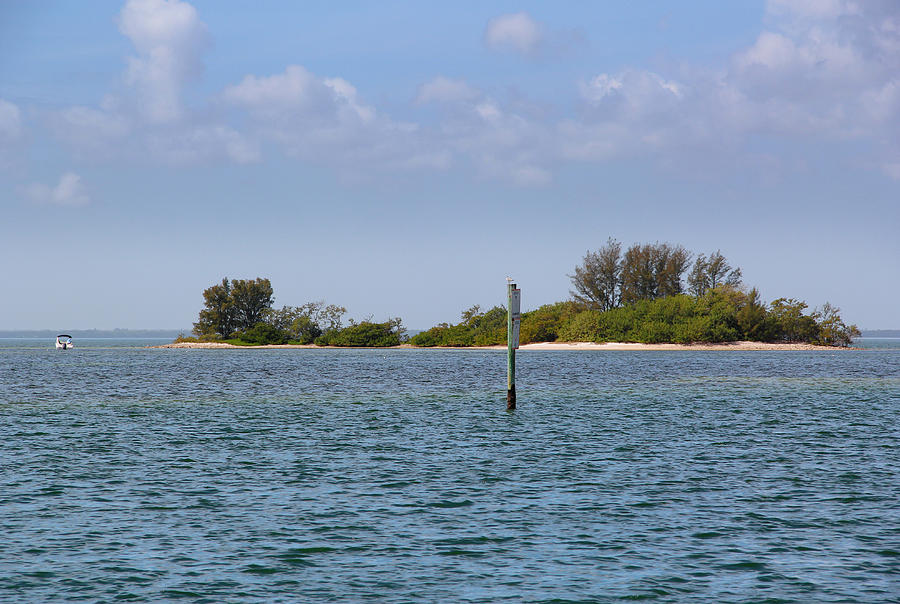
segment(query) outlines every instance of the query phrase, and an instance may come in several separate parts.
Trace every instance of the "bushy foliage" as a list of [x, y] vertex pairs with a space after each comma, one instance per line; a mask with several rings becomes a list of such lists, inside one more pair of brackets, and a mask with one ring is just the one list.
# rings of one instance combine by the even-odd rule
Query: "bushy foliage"
[[[708, 289], [701, 297], [682, 294], [650, 299], [643, 299], [605, 312], [574, 301], [545, 305], [523, 315], [519, 343], [561, 341], [666, 343], [730, 342], [740, 340], [807, 342], [846, 347], [860, 333], [856, 327], [845, 325], [838, 313], [839, 309], [826, 304], [821, 311], [805, 314], [806, 304], [795, 299], [777, 299], [768, 307], [761, 301], [757, 290], [745, 291], [727, 283]], [[505, 343], [505, 308], [496, 307], [487, 313], [481, 313], [477, 306], [463, 312], [463, 321], [456, 325], [442, 324], [419, 334], [410, 341], [416, 346], [464, 346]]]
[[364, 321], [357, 323], [353, 322], [346, 328], [329, 330], [318, 337], [314, 343], [323, 346], [360, 347], [387, 347], [399, 345], [404, 337], [405, 331], [399, 318], [394, 318], [382, 323]]
[[242, 343], [254, 345], [287, 344], [289, 340], [288, 333], [284, 330], [278, 328], [268, 323], [263, 322], [259, 322], [251, 328], [238, 333], [238, 339]]
[[520, 328], [520, 344], [535, 342], [551, 342], [559, 339], [559, 328], [584, 308], [574, 301], [567, 301], [542, 306], [533, 311], [523, 313]]
[[772, 326], [772, 333], [773, 339], [791, 342], [813, 342], [819, 337], [819, 328], [814, 315], [807, 315], [803, 312], [808, 306], [805, 302], [790, 298], [779, 298], [770, 303], [769, 315]]
[[739, 338], [739, 332], [734, 328], [736, 308], [726, 299], [715, 296], [696, 298], [684, 294], [651, 300], [644, 300], [605, 312], [589, 310], [582, 311], [560, 327], [560, 339], [570, 341], [664, 343], [673, 342], [681, 343], [734, 341]]
[[301, 344], [310, 344], [327, 332], [340, 330], [342, 326], [342, 317], [347, 312], [346, 308], [332, 304], [326, 305], [324, 301], [315, 301], [297, 307], [285, 306], [268, 314], [266, 318], [267, 322], [287, 332], [291, 342]]
[[848, 325], [844, 323], [839, 314], [840, 309], [826, 302], [821, 311], [817, 311], [816, 315], [819, 319], [819, 331], [815, 342], [822, 345], [848, 347], [852, 342], [853, 338], [860, 336], [860, 331], [856, 325]]
[[430, 347], [434, 346], [455, 347], [497, 345], [506, 343], [507, 333], [507, 310], [501, 306], [496, 306], [485, 312], [480, 311], [480, 307], [476, 305], [462, 313], [462, 321], [455, 325], [441, 324], [418, 334], [410, 339], [410, 343], [416, 346]]
[[175, 338], [174, 343], [193, 343], [216, 342], [221, 340], [217, 335], [188, 336], [183, 333], [179, 333], [179, 335]]

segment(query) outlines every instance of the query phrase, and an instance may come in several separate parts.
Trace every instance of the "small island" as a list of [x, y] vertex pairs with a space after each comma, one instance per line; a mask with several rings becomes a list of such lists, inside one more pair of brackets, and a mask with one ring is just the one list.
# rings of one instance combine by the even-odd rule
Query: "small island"
[[[847, 348], [860, 333], [856, 325], [847, 325], [840, 316], [840, 309], [828, 303], [812, 311], [804, 300], [782, 297], [765, 304], [755, 288], [748, 288], [742, 281], [742, 270], [731, 266], [721, 252], [694, 255], [681, 246], [665, 243], [635, 244], [624, 251], [620, 242], [610, 239], [599, 250], [587, 253], [572, 275], [571, 299], [546, 305], [522, 314], [520, 338], [522, 350], [804, 350]], [[347, 308], [319, 301], [273, 309], [274, 291], [268, 278], [224, 280], [203, 291], [204, 304], [191, 336], [180, 335], [169, 348], [291, 347], [370, 347], [443, 348], [505, 347], [507, 336], [506, 309], [500, 305], [483, 311], [478, 304], [462, 312], [458, 324], [443, 323], [409, 337], [400, 318], [342, 322]]]

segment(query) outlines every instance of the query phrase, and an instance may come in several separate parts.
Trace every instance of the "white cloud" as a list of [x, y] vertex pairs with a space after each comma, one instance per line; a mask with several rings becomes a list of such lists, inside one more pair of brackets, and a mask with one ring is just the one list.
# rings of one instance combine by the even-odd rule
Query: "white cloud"
[[584, 98], [592, 102], [599, 102], [604, 98], [621, 89], [623, 85], [622, 81], [604, 73], [596, 76], [587, 83], [582, 83], [580, 87], [582, 95]]
[[361, 101], [356, 89], [346, 80], [339, 78], [319, 78], [300, 65], [290, 65], [283, 73], [261, 77], [248, 75], [239, 84], [227, 87], [222, 96], [227, 102], [245, 109], [262, 120], [295, 121], [316, 122], [320, 124], [342, 122], [371, 123], [376, 117], [375, 109]]
[[90, 203], [90, 198], [86, 192], [79, 175], [73, 172], [67, 172], [62, 175], [58, 184], [54, 187], [39, 183], [31, 184], [25, 188], [25, 194], [37, 203], [73, 207], [86, 205]]
[[487, 47], [493, 50], [516, 52], [525, 55], [535, 54], [539, 49], [544, 39], [544, 35], [541, 26], [525, 12], [506, 14], [494, 18], [489, 21], [484, 32], [484, 42]]
[[206, 27], [199, 19], [196, 9], [190, 4], [176, 0], [129, 0], [119, 15], [119, 30], [130, 39], [138, 53], [138, 57], [129, 57], [126, 81], [136, 87], [139, 95], [138, 102], [143, 114], [150, 120], [157, 123], [172, 121], [182, 116], [181, 92], [183, 85], [202, 71], [201, 52], [206, 43]]
[[416, 125], [394, 121], [377, 113], [374, 108], [365, 102], [351, 83], [341, 78], [321, 78], [299, 65], [290, 65], [283, 72], [269, 76], [248, 75], [240, 83], [226, 88], [221, 95], [227, 104], [247, 111], [252, 118], [252, 126], [258, 139], [276, 142], [291, 155], [306, 160], [349, 166], [361, 162], [396, 165], [422, 165], [434, 162], [441, 165], [446, 164], [446, 153], [426, 146]]
[[421, 85], [416, 98], [416, 102], [421, 103], [428, 103], [432, 102], [445, 103], [450, 103], [472, 101], [481, 96], [480, 91], [466, 83], [464, 80], [458, 80], [452, 79], [442, 76], [438, 76], [426, 83]]
[[666, 80], [658, 74], [649, 71], [627, 70], [614, 76], [604, 73], [596, 76], [580, 86], [582, 96], [585, 100], [594, 105], [599, 105], [614, 99], [621, 99], [634, 110], [651, 106], [658, 106], [683, 98], [683, 86], [677, 82]]
[[323, 84], [332, 91], [333, 97], [339, 106], [339, 110], [349, 110], [356, 118], [365, 123], [373, 121], [376, 117], [374, 108], [363, 104], [358, 95], [355, 87], [345, 80], [341, 78], [329, 78], [323, 80]]
[[242, 106], [250, 111], [259, 115], [273, 115], [306, 111], [327, 105], [330, 94], [320, 80], [303, 67], [298, 65], [290, 65], [285, 69], [284, 73], [260, 77], [253, 75], [247, 75], [240, 84], [227, 87], [223, 94], [224, 98], [231, 103]]

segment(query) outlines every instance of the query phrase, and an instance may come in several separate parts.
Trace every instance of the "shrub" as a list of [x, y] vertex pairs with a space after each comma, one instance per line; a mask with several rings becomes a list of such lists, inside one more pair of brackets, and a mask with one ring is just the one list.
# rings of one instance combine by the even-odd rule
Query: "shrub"
[[175, 343], [191, 343], [214, 342], [220, 342], [224, 340], [215, 334], [206, 334], [195, 337], [193, 336], [187, 336], [183, 333], [180, 333], [174, 340]]
[[633, 334], [632, 338], [643, 343], [663, 343], [672, 341], [672, 325], [662, 321], [655, 320], [643, 323], [639, 327]]
[[586, 310], [577, 314], [562, 326], [559, 332], [559, 338], [566, 341], [571, 341], [600, 342], [605, 341], [600, 334], [600, 322], [601, 318], [605, 313], [595, 310]]
[[434, 327], [429, 330], [418, 333], [409, 340], [411, 345], [423, 347], [432, 347], [441, 345], [442, 337], [442, 331], [445, 327]]
[[475, 306], [462, 313], [462, 321], [456, 325], [442, 324], [420, 333], [410, 339], [410, 343], [416, 346], [429, 347], [433, 346], [462, 347], [501, 344], [506, 342], [507, 334], [507, 311], [504, 307], [496, 306], [486, 312], [481, 312], [479, 306]]
[[383, 323], [376, 323], [368, 321], [353, 324], [343, 329], [329, 331], [316, 339], [316, 344], [346, 347], [385, 347], [396, 346], [400, 344], [403, 331], [398, 320], [390, 320]]
[[552, 342], [560, 338], [559, 333], [564, 323], [568, 321], [584, 308], [572, 301], [567, 301], [542, 306], [535, 310], [523, 314], [520, 330], [520, 343], [541, 342]]
[[309, 316], [298, 316], [292, 323], [289, 329], [290, 339], [300, 344], [309, 344], [314, 342], [323, 333], [319, 325], [312, 320]]
[[238, 340], [245, 343], [255, 345], [282, 344], [286, 344], [289, 338], [287, 332], [267, 323], [259, 322], [252, 327], [238, 334]]

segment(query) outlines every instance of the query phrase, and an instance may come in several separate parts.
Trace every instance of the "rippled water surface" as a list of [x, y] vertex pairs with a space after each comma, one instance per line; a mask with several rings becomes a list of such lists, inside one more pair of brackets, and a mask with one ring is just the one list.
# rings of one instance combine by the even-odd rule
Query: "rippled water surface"
[[65, 352], [7, 341], [0, 344], [0, 598], [8, 602], [75, 601], [293, 602], [322, 601], [442, 602], [608, 602], [637, 599], [665, 601], [896, 602], [900, 590], [900, 351], [770, 352], [520, 352], [518, 359], [519, 410], [506, 413], [504, 351], [393, 350], [161, 350], [119, 345], [87, 345]]

